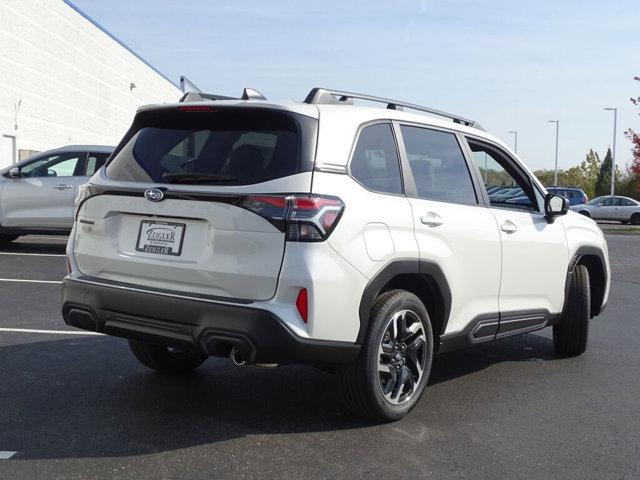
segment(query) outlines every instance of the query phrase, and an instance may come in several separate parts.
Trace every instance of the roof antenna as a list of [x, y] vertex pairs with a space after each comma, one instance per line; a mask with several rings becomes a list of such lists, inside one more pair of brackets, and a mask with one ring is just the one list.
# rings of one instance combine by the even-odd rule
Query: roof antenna
[[241, 97], [241, 100], [267, 100], [267, 99], [263, 94], [256, 90], [251, 88], [244, 88], [243, 93]]

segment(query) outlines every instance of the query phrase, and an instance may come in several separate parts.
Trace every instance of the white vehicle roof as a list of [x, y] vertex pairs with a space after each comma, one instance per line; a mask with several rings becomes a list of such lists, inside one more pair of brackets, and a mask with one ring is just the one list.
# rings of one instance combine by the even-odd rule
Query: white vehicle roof
[[[182, 102], [171, 104], [158, 104], [141, 106], [138, 111], [142, 111], [190, 106], [210, 106], [231, 107], [276, 109], [300, 114], [319, 119], [321, 126], [318, 133], [318, 144], [315, 161], [316, 168], [328, 171], [343, 171], [348, 162], [354, 140], [354, 135], [360, 126], [366, 123], [384, 120], [393, 120], [421, 125], [448, 129], [482, 138], [499, 145], [513, 156], [518, 157], [502, 140], [488, 133], [475, 122], [456, 115], [404, 102], [359, 94], [314, 88], [304, 102], [290, 101], [270, 101], [254, 90], [246, 89], [242, 96], [249, 99], [230, 99], [226, 97], [192, 92], [185, 94]], [[353, 98], [369, 100], [387, 105], [387, 108], [352, 104]], [[325, 103], [320, 99], [326, 99], [327, 95], [332, 95], [334, 101]], [[416, 108], [425, 110], [426, 114], [415, 111]], [[399, 109], [398, 107], [408, 107], [411, 111]]]

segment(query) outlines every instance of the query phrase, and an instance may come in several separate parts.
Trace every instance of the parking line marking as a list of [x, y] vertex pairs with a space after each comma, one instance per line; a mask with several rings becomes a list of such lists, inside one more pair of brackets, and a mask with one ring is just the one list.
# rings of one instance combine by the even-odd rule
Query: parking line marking
[[36, 283], [55, 284], [62, 284], [62, 281], [39, 280], [19, 279], [0, 279], [0, 282], [15, 282], [32, 283]]
[[33, 253], [11, 252], [0, 252], [0, 255], [11, 255], [32, 256], [36, 256], [57, 257], [64, 257], [67, 255], [63, 254], [51, 254]]
[[69, 335], [105, 335], [97, 332], [85, 331], [78, 331], [56, 330], [42, 330], [36, 329], [14, 328], [8, 328], [0, 327], [0, 332], [26, 333], [52, 334]]
[[0, 451], [0, 460], [6, 460], [11, 458], [18, 452], [16, 451]]

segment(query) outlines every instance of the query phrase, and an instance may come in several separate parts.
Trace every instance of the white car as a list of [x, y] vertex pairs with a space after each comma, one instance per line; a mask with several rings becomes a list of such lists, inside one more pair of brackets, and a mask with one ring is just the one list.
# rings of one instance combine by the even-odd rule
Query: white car
[[613, 196], [609, 195], [598, 197], [584, 204], [571, 206], [570, 209], [595, 220], [606, 220], [619, 221], [624, 224], [640, 225], [640, 202], [630, 198], [621, 196]]
[[81, 185], [86, 182], [97, 170], [103, 166], [115, 147], [92, 145], [70, 145], [39, 153], [17, 164], [0, 170], [0, 244], [12, 241], [22, 235], [41, 234], [68, 235], [74, 223], [74, 200]]
[[[608, 298], [610, 275], [606, 240], [593, 221], [568, 209], [568, 200], [547, 193], [532, 173], [504, 143], [483, 130], [477, 123], [458, 116], [394, 100], [316, 88], [301, 102], [270, 102], [255, 91], [246, 90], [240, 100], [189, 93], [181, 104], [143, 106], [110, 161], [80, 191], [74, 228], [68, 244], [69, 273], [63, 286], [63, 316], [68, 325], [130, 339], [131, 350], [142, 364], [159, 371], [182, 372], [196, 368], [210, 356], [230, 357], [237, 364], [268, 365], [302, 363], [336, 370], [347, 406], [357, 413], [381, 421], [399, 420], [416, 405], [427, 383], [434, 354], [553, 326], [554, 346], [559, 355], [580, 355], [586, 348], [590, 319], [602, 312]], [[528, 202], [491, 201], [482, 178], [506, 177], [526, 194]], [[380, 103], [387, 108], [353, 106], [353, 99]]]

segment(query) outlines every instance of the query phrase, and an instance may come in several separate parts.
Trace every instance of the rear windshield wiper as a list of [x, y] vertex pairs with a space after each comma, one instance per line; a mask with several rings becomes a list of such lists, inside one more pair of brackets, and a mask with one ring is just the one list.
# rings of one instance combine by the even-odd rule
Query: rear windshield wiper
[[219, 183], [230, 182], [236, 181], [238, 179], [232, 176], [212, 174], [200, 173], [195, 172], [191, 173], [181, 172], [179, 173], [165, 172], [162, 177], [167, 183], [194, 184]]

